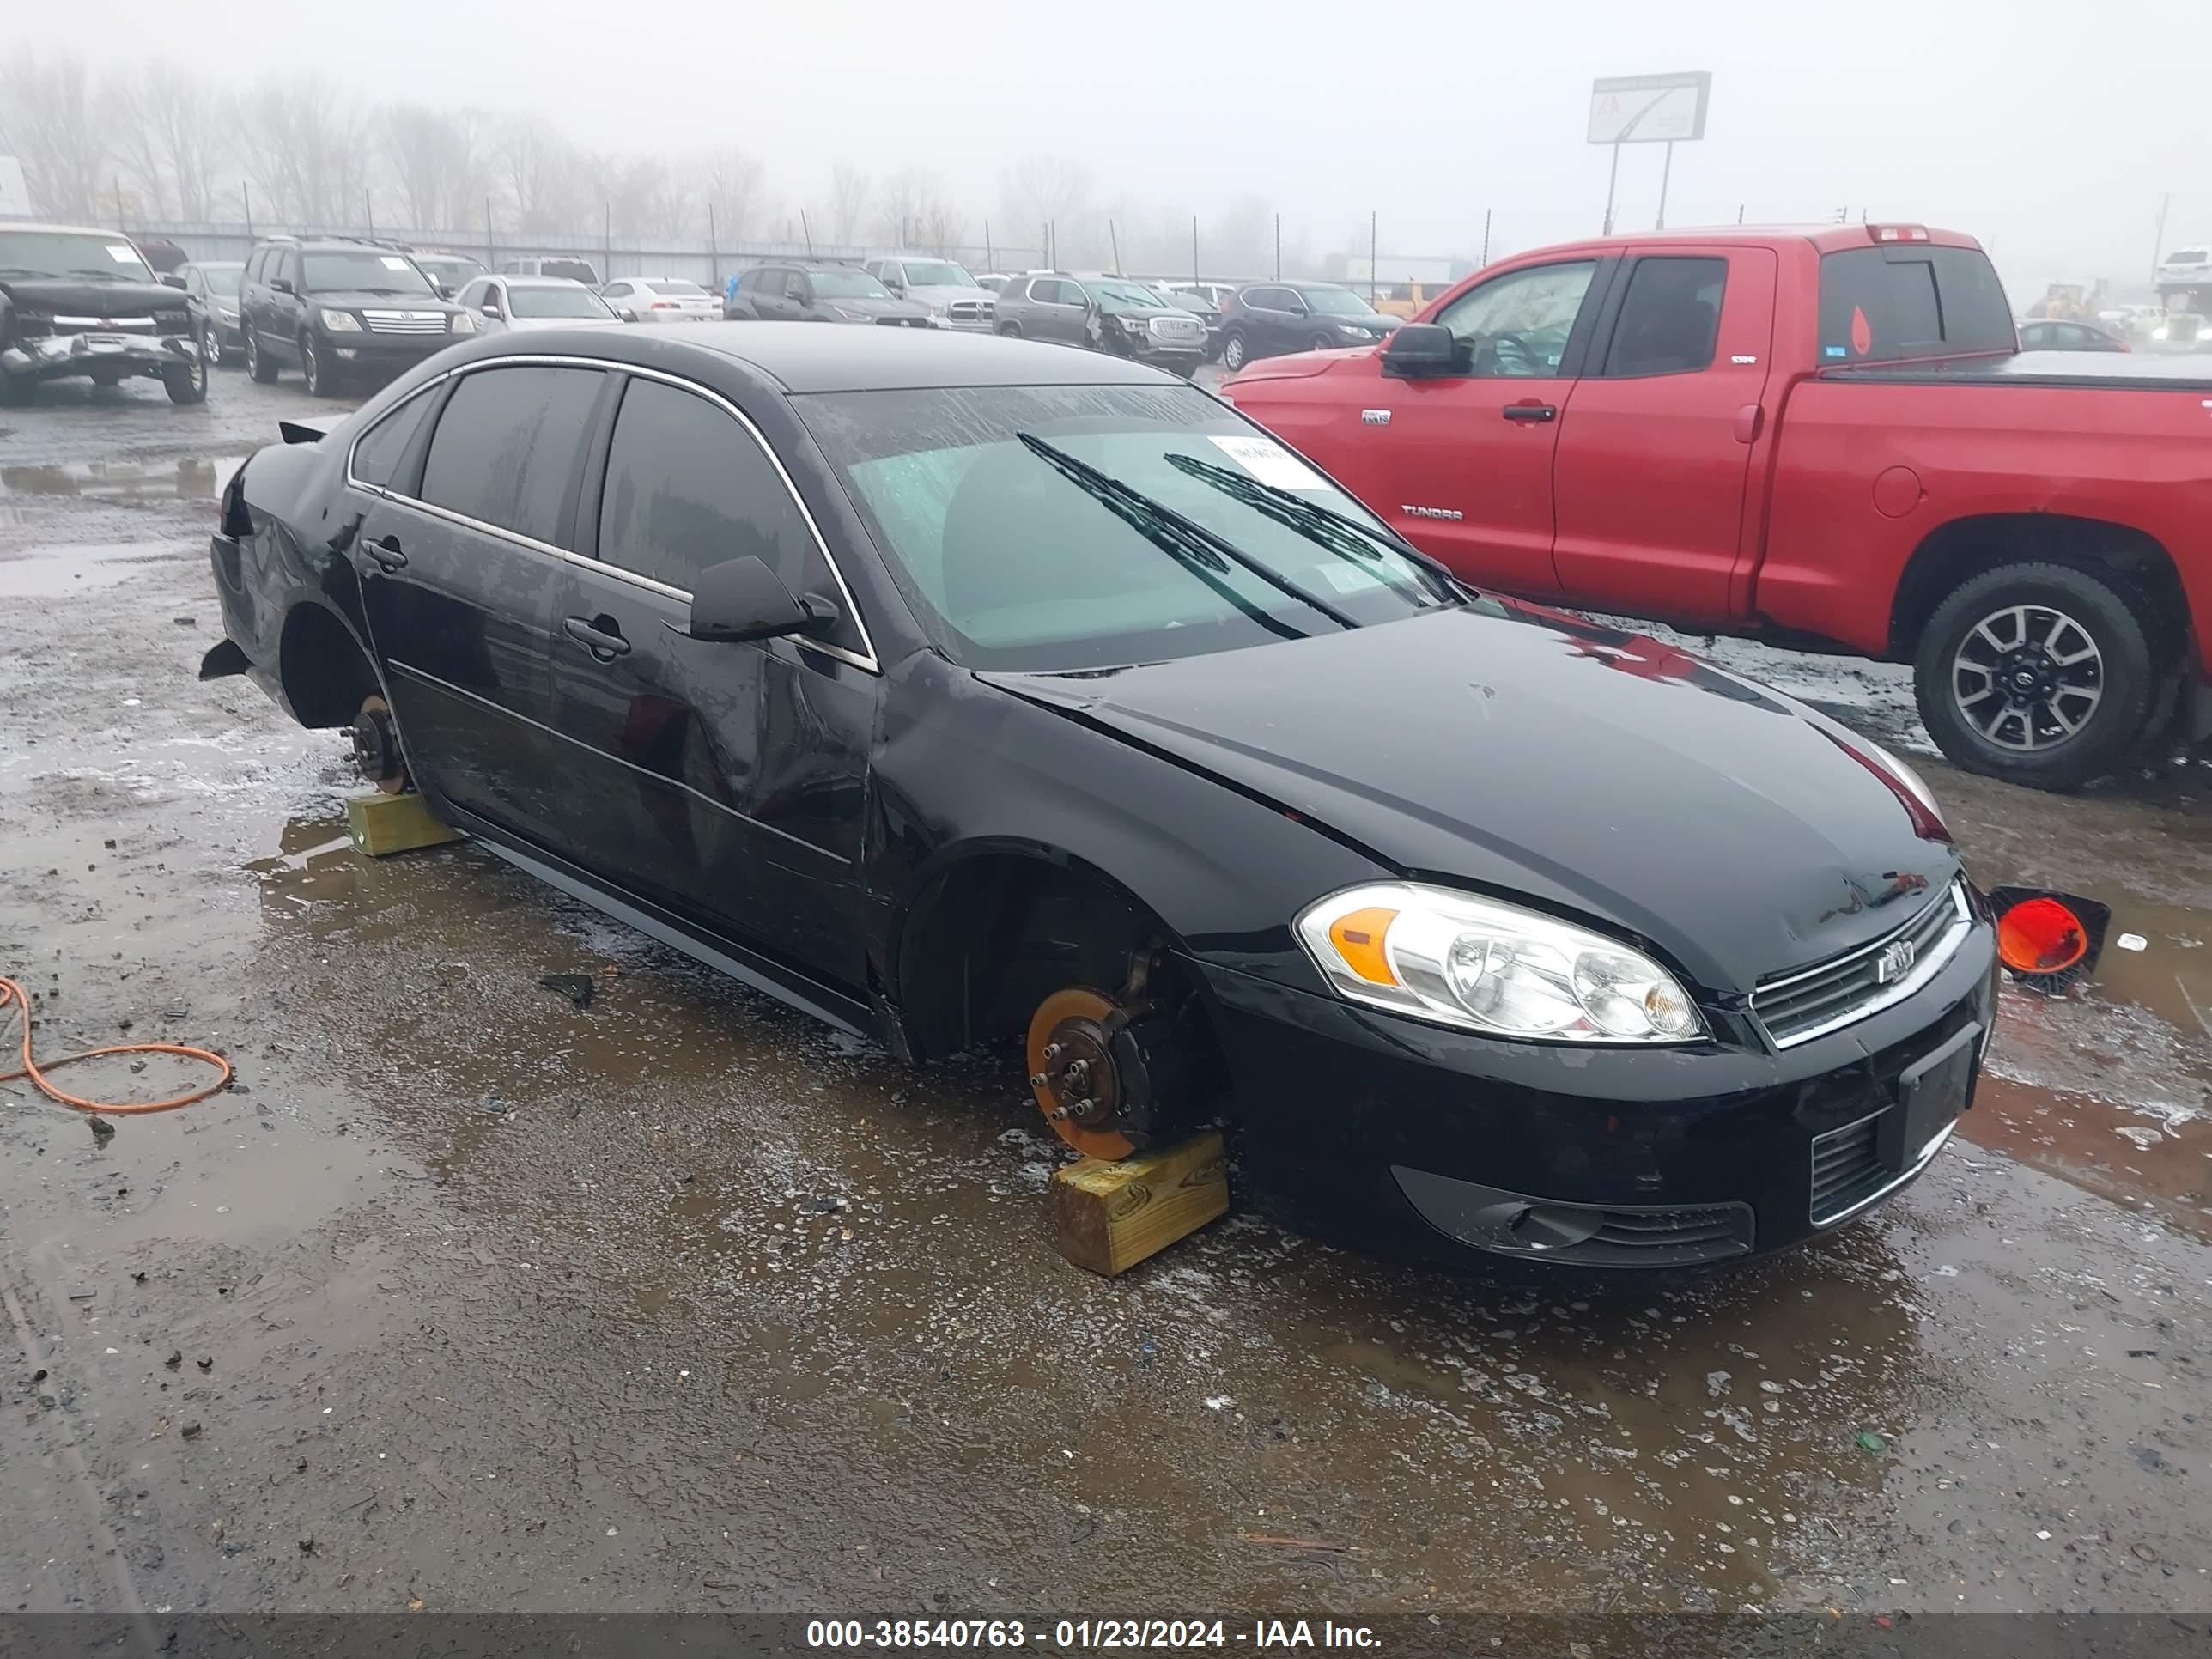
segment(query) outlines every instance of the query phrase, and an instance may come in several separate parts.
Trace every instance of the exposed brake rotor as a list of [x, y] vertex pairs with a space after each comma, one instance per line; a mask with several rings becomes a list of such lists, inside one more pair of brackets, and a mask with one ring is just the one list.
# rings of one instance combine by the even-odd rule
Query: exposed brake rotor
[[1066, 988], [1044, 999], [1029, 1024], [1025, 1050], [1030, 1085], [1046, 1120], [1066, 1143], [1092, 1158], [1117, 1161], [1154, 1143], [1163, 1133], [1176, 1127], [1191, 1093], [1182, 1040], [1169, 1018], [1158, 1012], [1146, 993], [1146, 964], [1141, 962], [1118, 997], [1085, 985]]
[[404, 791], [406, 781], [405, 768], [396, 726], [386, 702], [380, 696], [372, 695], [364, 700], [352, 726], [353, 754], [361, 775], [384, 793], [397, 794]]

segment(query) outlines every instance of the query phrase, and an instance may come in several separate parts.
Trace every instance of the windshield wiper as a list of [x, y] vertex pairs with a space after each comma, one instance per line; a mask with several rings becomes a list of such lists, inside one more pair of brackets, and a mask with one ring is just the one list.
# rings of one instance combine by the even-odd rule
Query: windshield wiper
[[1377, 562], [1376, 543], [1382, 543], [1432, 578], [1441, 589], [1440, 603], [1460, 603], [1466, 598], [1461, 585], [1443, 564], [1419, 550], [1388, 526], [1372, 528], [1283, 488], [1178, 452], [1166, 452], [1163, 458], [1179, 471], [1209, 484], [1340, 556], [1370, 564]]
[[67, 275], [118, 283], [130, 279], [112, 270], [98, 268], [71, 268]]
[[[1205, 526], [1039, 438], [1025, 432], [1014, 434], [1018, 441], [1148, 538], [1176, 555], [1219, 592], [1260, 620], [1266, 615], [1237, 599], [1231, 588], [1206, 577], [1200, 562], [1188, 556], [1193, 550], [1210, 555], [1216, 566], [1224, 557], [1347, 630], [1362, 626], [1348, 614], [1280, 574]], [[1182, 550], [1162, 539], [1163, 536], [1183, 543]]]

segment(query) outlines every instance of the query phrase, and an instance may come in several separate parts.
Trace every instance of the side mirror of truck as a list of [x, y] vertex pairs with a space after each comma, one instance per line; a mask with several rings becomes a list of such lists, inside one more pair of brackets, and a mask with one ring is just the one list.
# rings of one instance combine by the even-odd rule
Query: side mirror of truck
[[1441, 325], [1408, 323], [1391, 331], [1382, 355], [1382, 372], [1388, 376], [1410, 379], [1466, 374], [1469, 366], [1467, 354], [1448, 328]]

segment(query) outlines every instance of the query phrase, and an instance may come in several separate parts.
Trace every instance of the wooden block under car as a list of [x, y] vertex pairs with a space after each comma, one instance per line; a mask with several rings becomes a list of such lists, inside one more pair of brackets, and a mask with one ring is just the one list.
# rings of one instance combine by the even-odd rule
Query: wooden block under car
[[412, 792], [399, 794], [372, 793], [349, 798], [346, 804], [349, 836], [357, 850], [369, 856], [380, 857], [462, 839], [461, 833], [433, 817], [421, 794]]
[[1170, 1146], [1114, 1163], [1088, 1158], [1055, 1171], [1052, 1182], [1054, 1242], [1058, 1251], [1072, 1263], [1103, 1275], [1115, 1275], [1225, 1212], [1229, 1204], [1223, 1139], [1218, 1132], [1206, 1132]]

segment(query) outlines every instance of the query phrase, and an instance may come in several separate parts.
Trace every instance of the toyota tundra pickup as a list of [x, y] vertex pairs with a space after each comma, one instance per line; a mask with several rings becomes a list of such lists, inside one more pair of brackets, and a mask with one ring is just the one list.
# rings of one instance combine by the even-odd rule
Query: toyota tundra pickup
[[2038, 787], [2067, 790], [2127, 766], [2157, 741], [2207, 734], [2207, 623], [2212, 623], [2212, 376], [2199, 359], [2020, 351], [2008, 304], [1988, 258], [1972, 238], [1914, 225], [1681, 232], [1609, 238], [1519, 254], [1467, 278], [1380, 347], [1307, 353], [1253, 363], [1222, 394], [1310, 457], [1466, 580], [1536, 600], [1911, 664], [1927, 731], [1955, 765]]

